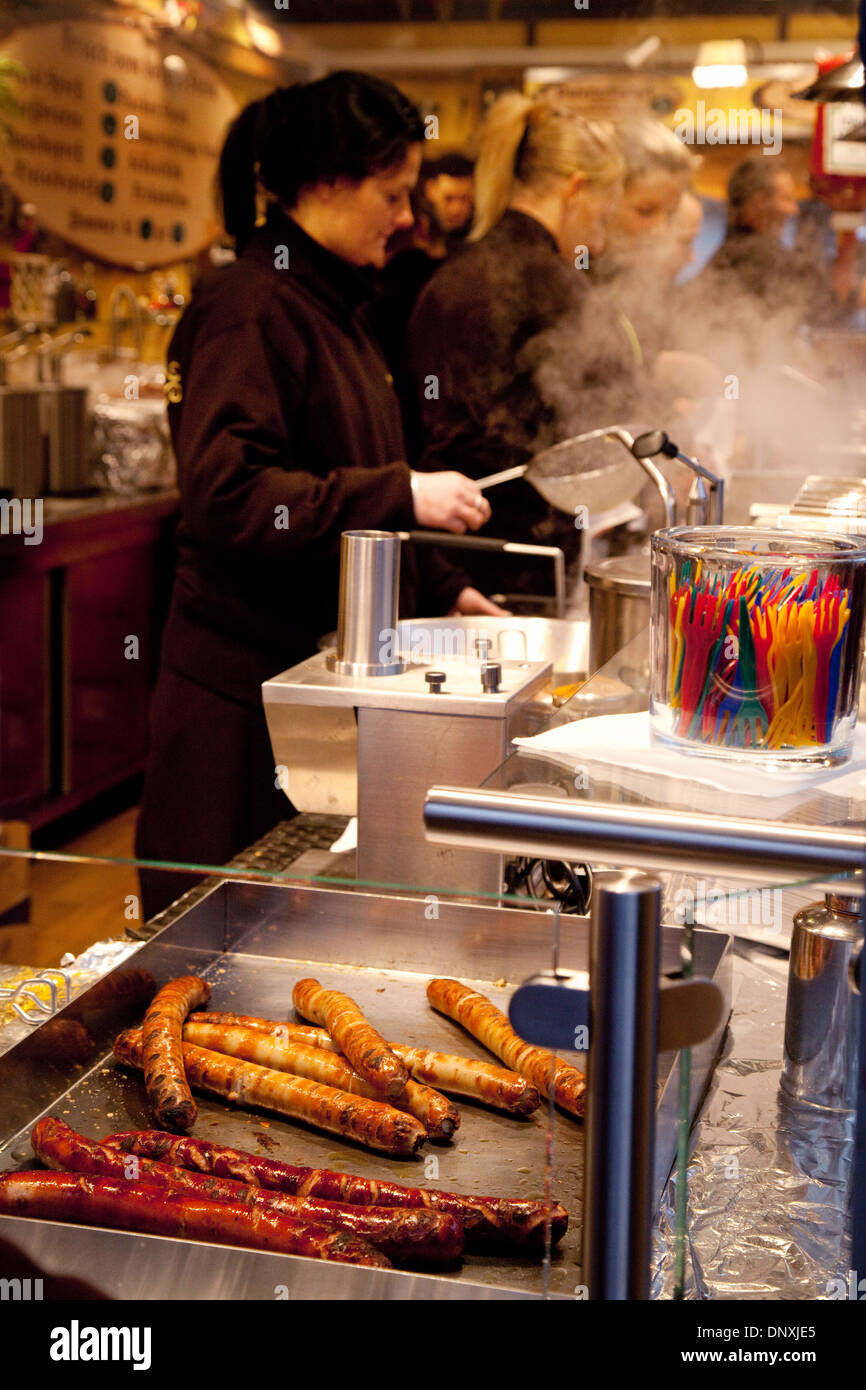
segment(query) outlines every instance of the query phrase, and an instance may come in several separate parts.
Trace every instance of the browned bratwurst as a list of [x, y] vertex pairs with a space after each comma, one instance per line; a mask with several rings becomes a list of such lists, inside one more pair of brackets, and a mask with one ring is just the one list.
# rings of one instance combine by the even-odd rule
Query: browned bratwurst
[[269, 1189], [355, 1204], [415, 1209], [426, 1207], [456, 1215], [463, 1223], [467, 1251], [514, 1250], [530, 1254], [543, 1253], [546, 1224], [549, 1220], [553, 1245], [565, 1235], [569, 1215], [562, 1205], [553, 1201], [548, 1208], [543, 1201], [469, 1195], [408, 1187], [346, 1173], [289, 1165], [280, 1161], [187, 1136], [180, 1137], [156, 1131], [136, 1131], [111, 1135], [104, 1143], [128, 1153], [176, 1163], [197, 1172], [226, 1176]]
[[206, 1199], [192, 1194], [123, 1178], [92, 1177], [79, 1173], [24, 1171], [0, 1175], [0, 1214], [72, 1222], [250, 1248], [368, 1266], [390, 1267], [387, 1257], [360, 1238], [321, 1224], [298, 1221], [273, 1211]]
[[[415, 1118], [380, 1101], [373, 1101], [275, 1070], [183, 1043], [184, 1062], [190, 1082], [200, 1089], [246, 1107], [269, 1109], [390, 1154], [411, 1155], [427, 1141], [427, 1132]], [[114, 1044], [114, 1055], [120, 1061], [140, 1069], [142, 1064], [141, 1030], [130, 1029], [119, 1035]]]
[[[537, 1090], [527, 1079], [516, 1072], [490, 1063], [401, 1044], [390, 1041], [387, 1045], [407, 1067], [415, 1080], [453, 1094], [469, 1098], [516, 1115], [528, 1115], [537, 1110], [542, 1100]], [[306, 1025], [291, 1024], [245, 1015], [217, 1012], [190, 1015], [186, 1027], [202, 1024], [254, 1029], [287, 1044], [297, 1044], [315, 1047], [339, 1053], [339, 1046], [325, 1029]]]
[[409, 1077], [408, 1070], [389, 1048], [384, 1040], [369, 1023], [356, 1003], [348, 996], [338, 991], [325, 990], [315, 979], [307, 978], [296, 983], [293, 992], [293, 1006], [302, 1016], [320, 1024], [331, 1034], [354, 1069], [386, 1099], [392, 1100], [404, 1093]]
[[585, 1076], [579, 1069], [560, 1060], [551, 1052], [528, 1043], [517, 1035], [506, 1016], [483, 995], [453, 979], [432, 979], [427, 985], [427, 997], [433, 1007], [459, 1023], [510, 1067], [524, 1076], [547, 1098], [552, 1084], [555, 1102], [576, 1116], [584, 1115], [586, 1083]]
[[215, 1200], [278, 1212], [295, 1220], [331, 1226], [370, 1242], [397, 1263], [453, 1264], [462, 1252], [464, 1241], [462, 1223], [452, 1215], [429, 1210], [404, 1211], [374, 1206], [364, 1207], [271, 1191], [229, 1178], [208, 1175], [143, 1157], [134, 1157], [80, 1135], [59, 1119], [48, 1117], [37, 1122], [30, 1136], [34, 1153], [48, 1167], [92, 1175], [147, 1182]]
[[[357, 1073], [344, 1058], [334, 1051], [315, 1046], [286, 1042], [261, 1030], [242, 1026], [229, 1026], [209, 1022], [205, 1013], [185, 1022], [183, 1034], [185, 1042], [324, 1084], [348, 1093], [361, 1095], [374, 1100], [381, 1100], [381, 1094]], [[392, 1102], [399, 1109], [407, 1111], [422, 1122], [431, 1140], [448, 1141], [460, 1125], [460, 1116], [455, 1106], [435, 1090], [409, 1079], [405, 1091]]]
[[186, 1076], [182, 1047], [182, 1027], [188, 1013], [206, 1003], [210, 997], [210, 986], [198, 976], [184, 976], [173, 980], [160, 989], [147, 1008], [142, 1029], [142, 1057], [146, 1090], [157, 1121], [167, 1129], [188, 1132], [195, 1120], [197, 1111]]

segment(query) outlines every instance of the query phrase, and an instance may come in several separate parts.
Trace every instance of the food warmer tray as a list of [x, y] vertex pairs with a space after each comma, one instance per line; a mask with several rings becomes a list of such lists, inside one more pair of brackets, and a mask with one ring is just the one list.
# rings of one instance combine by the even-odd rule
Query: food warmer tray
[[[476, 986], [503, 1009], [517, 984], [552, 964], [554, 918], [549, 913], [420, 897], [386, 896], [293, 884], [267, 886], [223, 880], [114, 970], [148, 969], [159, 985], [180, 974], [201, 973], [213, 987], [210, 1008], [288, 1020], [294, 982], [306, 975], [351, 994], [386, 1038], [469, 1056], [488, 1057], [484, 1048], [426, 1003], [425, 982], [433, 975], [456, 977]], [[20, 1217], [0, 1217], [0, 1238], [10, 1241], [43, 1268], [57, 1275], [83, 1276], [114, 1298], [398, 1298], [574, 1297], [580, 1278], [583, 1135], [581, 1122], [555, 1112], [551, 1193], [570, 1211], [569, 1229], [546, 1272], [541, 1259], [468, 1255], [456, 1269], [434, 1274], [381, 1270]], [[273, 1114], [237, 1109], [218, 1099], [199, 1095], [194, 1135], [287, 1161], [470, 1194], [539, 1198], [545, 1196], [547, 1105], [522, 1121], [458, 1098], [462, 1124], [450, 1146], [426, 1145], [419, 1158], [394, 1159]], [[118, 1130], [153, 1127], [141, 1077], [113, 1062], [109, 1046], [118, 1029], [140, 1018], [140, 1005], [134, 1015], [117, 1013], [103, 1018], [96, 1064], [49, 1063], [37, 1057], [39, 1028], [0, 1059], [0, 1170], [33, 1167], [28, 1134], [39, 1116], [51, 1113], [96, 1140]], [[676, 1053], [660, 1056], [655, 1189], [660, 1196], [676, 1151]], [[730, 940], [716, 932], [695, 930], [696, 971], [716, 978], [730, 999]], [[589, 920], [565, 915], [560, 921], [559, 962], [562, 969], [587, 969]], [[708, 1083], [725, 1026], [693, 1054], [691, 1112], [694, 1116]], [[681, 928], [664, 927], [663, 970], [680, 970]]]

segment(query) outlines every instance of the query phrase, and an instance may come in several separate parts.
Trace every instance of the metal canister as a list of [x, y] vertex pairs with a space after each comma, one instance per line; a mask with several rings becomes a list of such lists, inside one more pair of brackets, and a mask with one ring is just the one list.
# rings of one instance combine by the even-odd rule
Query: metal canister
[[828, 894], [823, 902], [813, 903], [796, 914], [791, 944], [781, 1088], [796, 1101], [836, 1111], [852, 1110], [856, 1102], [860, 1003], [860, 961], [863, 945], [859, 898]]
[[40, 414], [45, 445], [46, 491], [54, 495], [76, 496], [92, 491], [89, 427], [88, 391], [86, 387], [77, 387], [60, 384], [45, 385], [41, 387]]
[[0, 386], [0, 487], [10, 490], [15, 497], [36, 499], [41, 496], [43, 489], [43, 458], [39, 408], [39, 392], [32, 387]]
[[612, 557], [585, 567], [585, 577], [589, 590], [590, 627], [589, 632], [589, 671], [596, 672], [641, 631], [649, 624], [651, 584], [649, 556], [639, 554]]
[[398, 654], [397, 623], [401, 543], [400, 534], [385, 531], [359, 530], [342, 533], [337, 642], [336, 651], [327, 658], [327, 666], [338, 674], [346, 676], [384, 676], [402, 673], [404, 665]]

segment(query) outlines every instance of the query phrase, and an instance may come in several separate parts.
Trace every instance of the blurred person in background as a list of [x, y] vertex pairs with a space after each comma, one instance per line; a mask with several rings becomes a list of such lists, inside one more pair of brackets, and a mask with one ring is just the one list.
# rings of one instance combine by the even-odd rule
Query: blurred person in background
[[412, 227], [399, 229], [389, 241], [387, 265], [378, 277], [377, 295], [371, 306], [371, 320], [392, 372], [402, 411], [408, 458], [414, 462], [420, 449], [420, 417], [408, 365], [407, 332], [409, 319], [420, 293], [434, 272], [452, 251], [461, 245], [471, 223], [474, 204], [474, 165], [468, 157], [453, 152], [422, 164], [417, 184], [411, 193]]
[[[597, 309], [587, 266], [605, 245], [606, 225], [621, 193], [622, 158], [612, 125], [585, 119], [564, 89], [553, 88], [532, 99], [517, 92], [504, 94], [493, 106], [482, 129], [476, 175], [476, 215], [468, 246], [441, 265], [422, 293], [409, 325], [409, 348], [424, 433], [419, 469], [458, 468], [476, 478], [529, 462], [535, 454], [572, 434], [618, 419], [636, 388], [626, 342], [616, 324]], [[550, 507], [528, 482], [521, 480], [499, 486], [491, 497], [495, 516], [479, 534], [564, 549], [573, 569], [581, 546], [574, 517]], [[550, 566], [506, 564], [501, 557], [467, 554], [466, 569], [489, 592], [539, 595], [550, 589]]]
[[[292, 813], [275, 773], [261, 696], [261, 682], [311, 655], [337, 622], [341, 533], [349, 529], [407, 530], [417, 525], [463, 533], [487, 521], [491, 509], [473, 481], [454, 472], [413, 474], [407, 463], [399, 409], [388, 367], [368, 325], [369, 267], [384, 267], [388, 237], [411, 224], [410, 194], [420, 168], [424, 128], [418, 111], [394, 85], [363, 74], [339, 71], [317, 81], [282, 88], [247, 106], [230, 127], [219, 169], [224, 225], [236, 244], [237, 259], [199, 282], [171, 340], [169, 423], [177, 461], [181, 517], [177, 532], [178, 562], [151, 715], [152, 739], [135, 845], [138, 858], [220, 866]], [[402, 556], [402, 613], [499, 611], [426, 549]], [[143, 872], [142, 893], [147, 917], [189, 887], [187, 876]]]
[[783, 244], [783, 235], [799, 210], [794, 178], [778, 157], [751, 156], [735, 168], [728, 183], [728, 221], [726, 239], [695, 282], [703, 299], [715, 303], [718, 317], [744, 332], [757, 358], [764, 349], [766, 316], [779, 321], [780, 335], [795, 334], [803, 328], [826, 327], [838, 321], [841, 310], [827, 270], [811, 252]]
[[687, 189], [683, 194], [671, 221], [670, 230], [672, 244], [669, 266], [673, 285], [678, 286], [692, 266], [696, 265], [696, 256], [695, 245], [702, 230], [704, 219], [703, 205], [700, 198]]
[[[608, 302], [646, 387], [646, 423], [670, 429], [684, 447], [691, 444], [686, 424], [697, 401], [723, 385], [719, 368], [695, 352], [683, 352], [679, 335], [682, 313], [677, 276], [693, 258], [693, 243], [703, 221], [702, 205], [688, 187], [701, 161], [664, 123], [649, 115], [632, 115], [617, 123], [617, 134], [625, 161], [623, 195], [609, 221], [609, 238], [603, 254], [596, 260], [592, 274], [600, 293]], [[638, 497], [650, 532], [665, 524], [664, 510], [657, 490], [647, 482]], [[691, 483], [690, 474], [680, 466], [657, 461], [674, 488], [680, 507], [684, 506]], [[612, 538], [614, 548], [624, 540], [621, 536]]]
[[446, 239], [464, 239], [471, 230], [474, 213], [474, 163], [469, 157], [458, 152], [450, 152], [424, 165], [419, 181], [423, 197], [430, 209], [440, 232]]
[[689, 192], [689, 183], [700, 161], [666, 126], [653, 117], [632, 117], [616, 125], [625, 163], [624, 194], [610, 220], [608, 246], [593, 268], [593, 277], [607, 290], [639, 366], [650, 370], [661, 349], [669, 345], [675, 326], [676, 307], [671, 285], [683, 263], [683, 239], [688, 237], [697, 201]]

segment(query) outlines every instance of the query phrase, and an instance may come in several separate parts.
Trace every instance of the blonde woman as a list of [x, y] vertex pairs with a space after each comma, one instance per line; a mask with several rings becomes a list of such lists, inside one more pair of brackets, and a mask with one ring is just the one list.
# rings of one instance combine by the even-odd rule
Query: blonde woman
[[[612, 125], [583, 118], [567, 91], [550, 89], [534, 99], [513, 92], [498, 99], [483, 127], [476, 173], [476, 216], [469, 245], [437, 271], [423, 292], [410, 322], [409, 353], [424, 425], [420, 469], [456, 468], [475, 478], [521, 463], [569, 433], [541, 380], [551, 369], [562, 374], [565, 395], [589, 428], [614, 418], [634, 392], [633, 366], [625, 338], [613, 321], [595, 313], [589, 267], [604, 246], [607, 222], [620, 197], [623, 163]], [[480, 534], [539, 544], [562, 545], [574, 561], [580, 548], [574, 518], [552, 510], [527, 483], [520, 481], [503, 485], [489, 494], [494, 514]], [[540, 594], [550, 587], [549, 569], [515, 571], [514, 564], [470, 555], [469, 576], [502, 594]], [[550, 364], [549, 335], [554, 328], [560, 336], [554, 364]]]

